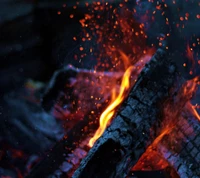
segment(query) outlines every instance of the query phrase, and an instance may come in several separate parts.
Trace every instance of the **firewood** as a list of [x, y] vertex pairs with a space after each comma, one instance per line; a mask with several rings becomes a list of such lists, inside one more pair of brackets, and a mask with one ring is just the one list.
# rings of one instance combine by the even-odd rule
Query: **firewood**
[[[130, 92], [127, 98], [122, 105], [111, 124], [90, 150], [85, 159], [83, 159], [79, 167], [74, 174], [72, 178], [80, 178], [91, 177], [100, 178], [104, 177], [109, 178], [121, 178], [126, 177], [130, 169], [138, 160], [140, 156], [144, 153], [145, 149], [156, 137], [159, 133], [159, 128], [162, 121], [162, 110], [164, 106], [164, 102], [169, 96], [169, 91], [173, 86], [176, 80], [176, 68], [171, 59], [163, 50], [159, 49], [146, 66], [141, 73], [136, 83]], [[150, 128], [154, 127], [154, 133], [152, 136]]]
[[[118, 87], [118, 84], [123, 74], [122, 72], [98, 72], [90, 70], [82, 69], [77, 69], [72, 66], [68, 66], [64, 68], [56, 71], [52, 77], [46, 88], [46, 90], [43, 96], [42, 103], [43, 108], [47, 111], [49, 111], [53, 108], [56, 103], [62, 103], [61, 100], [65, 100], [65, 105], [70, 105], [66, 108], [69, 108], [72, 102], [77, 99], [81, 101], [81, 103], [76, 105], [75, 109], [81, 107], [81, 111], [86, 113], [90, 111], [97, 101], [94, 100], [93, 97], [102, 98], [99, 102], [100, 103], [109, 98], [111, 94], [112, 87]], [[73, 113], [72, 109], [69, 113]], [[68, 95], [72, 97], [68, 98]]]
[[[74, 176], [77, 177], [99, 177], [109, 177], [109, 174], [120, 174], [120, 168], [123, 172], [125, 169], [128, 172], [127, 166], [131, 166], [139, 159], [140, 155], [144, 152], [145, 148], [154, 138], [150, 138], [149, 130], [151, 126], [155, 126], [159, 130], [159, 125], [161, 121], [161, 117], [160, 108], [162, 108], [162, 103], [168, 96], [169, 89], [173, 86], [175, 75], [176, 75], [175, 68], [170, 59], [163, 50], [159, 49], [156, 54], [152, 57], [151, 62], [145, 66], [138, 80], [120, 110], [112, 124], [87, 155], [89, 156], [83, 162]], [[59, 142], [48, 154], [46, 158], [37, 165], [31, 172], [27, 178], [36, 177], [46, 177], [53, 174], [55, 171], [66, 159], [63, 154], [67, 155], [74, 149], [77, 147], [77, 142], [82, 139], [86, 138], [91, 131], [87, 130], [83, 132], [81, 131], [91, 121], [90, 114], [85, 114], [84, 118], [68, 132], [67, 137]], [[122, 161], [117, 172], [113, 166], [117, 166], [117, 162], [121, 156], [121, 151], [125, 157]], [[59, 91], [62, 86], [57, 86], [54, 84], [50, 86], [56, 86], [56, 91]], [[103, 168], [104, 163], [112, 163]], [[50, 93], [52, 87], [49, 86], [48, 93]], [[89, 160], [89, 158], [93, 158], [92, 164]], [[91, 166], [87, 175], [85, 172]], [[97, 129], [97, 125], [92, 129]], [[97, 168], [93, 167], [97, 163]], [[100, 150], [96, 148], [100, 146]], [[96, 153], [101, 155], [94, 154], [95, 150]], [[56, 76], [52, 81], [55, 81]], [[124, 168], [120, 166], [121, 165], [125, 166]], [[126, 165], [127, 162], [130, 165]], [[83, 173], [80, 173], [82, 169]], [[87, 162], [90, 163], [86, 165]]]
[[193, 89], [194, 85], [188, 85], [191, 81], [195, 82], [195, 78], [191, 80], [183, 83], [183, 85], [173, 88], [178, 92], [173, 92], [175, 95], [171, 99], [166, 102], [164, 112], [165, 117], [162, 123], [162, 129], [161, 133], [147, 149], [143, 155], [140, 158], [136, 165], [132, 169], [133, 171], [144, 170], [158, 170], [162, 168], [166, 167], [170, 168], [169, 173], [170, 177], [176, 178], [183, 177], [199, 177], [200, 173], [200, 166], [199, 168], [200, 160], [200, 148], [199, 150], [200, 142], [200, 123], [198, 117], [194, 113], [193, 107], [190, 102], [190, 101], [194, 94], [188, 94], [189, 92], [183, 92], [187, 88], [188, 91], [191, 91], [192, 87], [195, 94], [196, 90]]

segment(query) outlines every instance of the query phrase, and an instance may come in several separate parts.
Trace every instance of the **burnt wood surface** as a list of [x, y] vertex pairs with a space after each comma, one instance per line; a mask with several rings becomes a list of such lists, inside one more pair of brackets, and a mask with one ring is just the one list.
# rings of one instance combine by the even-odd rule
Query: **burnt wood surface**
[[[138, 79], [138, 80], [134, 87], [131, 91], [127, 99], [122, 106], [111, 127], [107, 129], [107, 130], [99, 141], [91, 150], [88, 154], [88, 157], [82, 163], [80, 167], [74, 176], [81, 177], [109, 177], [108, 174], [115, 174], [111, 176], [117, 175], [115, 170], [119, 170], [118, 175], [122, 170], [125, 174], [118, 176], [123, 177], [128, 172], [127, 166], [130, 167], [138, 160], [141, 154], [145, 151], [145, 147], [157, 136], [157, 130], [154, 130], [155, 134], [150, 137], [150, 129], [153, 125], [159, 132], [159, 128], [161, 121], [161, 115], [160, 108], [162, 108], [162, 103], [168, 95], [168, 91], [173, 85], [176, 73], [175, 68], [170, 59], [163, 50], [159, 49], [152, 58], [150, 63], [146, 65]], [[67, 138], [62, 140], [47, 154], [46, 158], [37, 165], [36, 166], [27, 177], [29, 178], [42, 177], [48, 177], [54, 173], [62, 163], [66, 161], [66, 155], [71, 153], [77, 146], [77, 141], [85, 138], [92, 131], [88, 130], [83, 132], [80, 131], [89, 124], [88, 115], [86, 113], [86, 117], [67, 133]], [[120, 162], [126, 166], [124, 168], [117, 165], [122, 156], [125, 158]], [[91, 169], [84, 173], [86, 167], [91, 165]], [[94, 155], [94, 151], [99, 150], [99, 155]], [[94, 158], [91, 164], [88, 158]], [[101, 149], [97, 149], [100, 145]], [[106, 163], [110, 163], [110, 165], [106, 165]], [[82, 174], [80, 169], [84, 171]], [[89, 164], [87, 164], [87, 159]], [[95, 165], [97, 165], [95, 170]]]
[[174, 129], [172, 129], [171, 133], [170, 133], [164, 137], [156, 147], [156, 151], [158, 151], [168, 162], [176, 171], [180, 177], [181, 178], [188, 178], [193, 177], [195, 178], [200, 177], [200, 125], [200, 121], [192, 116], [189, 116], [188, 114], [183, 117], [179, 118]]
[[[64, 104], [58, 98], [59, 93], [64, 93], [69, 95], [75, 100], [81, 100], [83, 105], [86, 105], [85, 114], [83, 117], [77, 116], [74, 113], [72, 121], [64, 121], [65, 124], [69, 122], [70, 128], [67, 127], [68, 131], [65, 137], [60, 141], [47, 153], [45, 157], [40, 163], [36, 165], [28, 176], [29, 177], [45, 177], [50, 176], [56, 172], [66, 161], [68, 157], [78, 146], [80, 142], [89, 137], [90, 133], [98, 128], [98, 121], [94, 118], [98, 118], [100, 113], [102, 112], [106, 105], [105, 100], [109, 98], [111, 94], [108, 88], [106, 91], [107, 96], [104, 96], [105, 99], [99, 100], [98, 108], [93, 101], [87, 101], [87, 98], [91, 96], [92, 92], [96, 92], [96, 96], [100, 93], [98, 89], [99, 85], [103, 85], [107, 84], [107, 86], [111, 85], [122, 77], [122, 73], [117, 73], [107, 72], [103, 73], [99, 72], [94, 74], [87, 70], [77, 70], [72, 67], [66, 67], [66, 68], [56, 71], [53, 76], [46, 88], [46, 91], [43, 96], [42, 104], [44, 109], [49, 112], [54, 106], [56, 102], [59, 103], [60, 101], [59, 107], [62, 108]], [[78, 94], [83, 93], [85, 98], [79, 98], [73, 92], [77, 89], [77, 85], [65, 88], [66, 84], [70, 85], [70, 79], [73, 79], [73, 81], [78, 81], [78, 85], [81, 87]], [[98, 85], [93, 87], [88, 83], [85, 82], [85, 79], [88, 79], [89, 77], [90, 81], [98, 82]], [[86, 93], [84, 89], [91, 89], [90, 95], [86, 97]], [[104, 83], [98, 81], [97, 78], [100, 76], [105, 80]], [[69, 104], [73, 101], [67, 100], [65, 104]], [[89, 122], [93, 123], [91, 129]], [[72, 117], [68, 115], [64, 117], [66, 118]], [[91, 110], [96, 113], [92, 115]], [[66, 100], [66, 96], [61, 99]], [[70, 110], [70, 113], [73, 113], [73, 110]], [[63, 174], [67, 174], [64, 171]], [[81, 78], [77, 76], [82, 76]]]
[[26, 177], [27, 178], [40, 178], [38, 177], [45, 178], [51, 176], [55, 171], [59, 169], [59, 168], [66, 160], [68, 156], [68, 155], [72, 153], [74, 149], [76, 149], [79, 144], [79, 140], [84, 140], [84, 138], [86, 138], [89, 133], [89, 130], [85, 130], [85, 132], [82, 132], [83, 128], [87, 126], [91, 119], [90, 118], [90, 114], [87, 114], [86, 117], [85, 117], [68, 132], [65, 137], [61, 140], [51, 149], [49, 151], [40, 163], [37, 164], [33, 169]]
[[148, 178], [146, 177], [153, 178], [170, 178], [169, 175], [168, 170], [166, 169], [161, 169], [163, 170], [148, 171], [131, 171], [128, 176], [127, 178]]
[[[74, 174], [72, 178], [80, 178], [91, 177], [100, 178], [104, 177], [109, 178], [121, 178], [126, 177], [130, 169], [144, 152], [146, 148], [156, 137], [159, 133], [160, 127], [162, 120], [162, 115], [163, 103], [169, 96], [169, 91], [175, 83], [176, 77], [176, 68], [172, 62], [171, 58], [167, 55], [165, 51], [158, 49], [156, 53], [151, 60], [142, 71], [135, 85], [130, 92], [128, 97], [122, 105], [111, 124], [90, 150], [85, 159], [83, 159], [79, 167]], [[150, 131], [152, 127], [154, 131]]]

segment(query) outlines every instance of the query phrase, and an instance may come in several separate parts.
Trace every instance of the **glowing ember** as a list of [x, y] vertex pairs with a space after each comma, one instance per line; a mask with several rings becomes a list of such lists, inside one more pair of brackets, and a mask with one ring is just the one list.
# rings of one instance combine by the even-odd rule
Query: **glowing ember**
[[[135, 9], [132, 11], [125, 7], [125, 4], [121, 4], [117, 7], [113, 6], [108, 3], [101, 2], [94, 2], [89, 6], [88, 2], [85, 6], [90, 8], [90, 10], [80, 22], [84, 32], [81, 37], [83, 43], [80, 48], [81, 58], [86, 57], [86, 51], [89, 51], [91, 56], [97, 59], [97, 63], [94, 67], [95, 71], [99, 71], [124, 72], [120, 86], [115, 82], [110, 86], [109, 91], [111, 91], [110, 103], [100, 116], [99, 127], [92, 138], [89, 141], [88, 145], [92, 147], [98, 138], [102, 135], [106, 128], [110, 123], [118, 107], [127, 95], [129, 88], [134, 84], [129, 81], [133, 74], [135, 78], [136, 78], [147, 61], [144, 56], [150, 56], [155, 52], [147, 47], [146, 42], [147, 36], [144, 31], [146, 30], [148, 26], [147, 22], [155, 21], [155, 18], [146, 11], [144, 15], [135, 11]], [[176, 124], [185, 108], [191, 113], [200, 121], [200, 117], [195, 107], [190, 102], [196, 91], [199, 78], [195, 78], [184, 83], [171, 103], [166, 104], [164, 115], [163, 127], [159, 136], [154, 141], [150, 148], [153, 149], [157, 145], [176, 128]], [[186, 50], [186, 56], [190, 61], [191, 67], [190, 74], [193, 75], [195, 67], [195, 53], [188, 43]], [[180, 16], [180, 23], [176, 24], [177, 28], [181, 28], [185, 26], [181, 24], [187, 22], [190, 15], [186, 12], [185, 16]], [[168, 32], [163, 36], [159, 38], [159, 46], [163, 46], [164, 42], [171, 34]], [[161, 159], [159, 156], [160, 162], [158, 167], [161, 168], [167, 167], [168, 164], [165, 159]], [[155, 16], [160, 11], [164, 12], [162, 6], [158, 4], [152, 14]], [[133, 16], [140, 19], [141, 25], [132, 18]], [[170, 22], [166, 15], [166, 23], [168, 26]], [[101, 97], [107, 94], [106, 92], [101, 92]], [[187, 63], [183, 63], [183, 67], [187, 67]], [[182, 137], [177, 134], [177, 138], [182, 139]], [[95, 98], [95, 93], [90, 97]], [[95, 111], [91, 111], [92, 114], [95, 114]], [[81, 99], [81, 105], [84, 105]], [[165, 3], [164, 7], [168, 7]], [[75, 36], [73, 40], [77, 40]], [[191, 46], [195, 47], [195, 43]], [[130, 81], [134, 81], [133, 77]], [[95, 81], [94, 85], [98, 85]], [[109, 97], [107, 97], [107, 101], [109, 101]], [[149, 154], [152, 154], [152, 150]], [[123, 59], [123, 64], [121, 59]]]
[[194, 116], [200, 121], [200, 116], [195, 108], [195, 106], [193, 106], [189, 101], [186, 106], [186, 107], [193, 115]]
[[114, 6], [106, 2], [92, 2], [88, 8], [88, 12], [86, 13], [84, 18], [79, 21], [82, 26], [83, 32], [81, 36], [83, 43], [84, 50], [80, 50], [82, 53], [77, 55], [81, 57], [87, 57], [82, 55], [86, 50], [90, 51], [90, 58], [94, 58], [97, 60], [97, 64], [94, 66], [95, 70], [102, 71], [122, 71], [124, 67], [120, 58], [121, 58], [122, 54], [118, 50], [122, 50], [129, 58], [131, 64], [133, 65], [144, 55], [148, 53], [149, 49], [146, 44], [147, 35], [144, 32], [144, 25], [137, 22], [133, 19], [134, 12], [130, 9], [128, 9], [125, 5], [127, 1], [125, 1], [124, 4], [119, 4], [118, 6]]
[[[137, 69], [137, 64], [142, 67], [139, 62], [141, 58], [149, 51], [146, 44], [146, 39], [148, 38], [144, 31], [150, 29], [147, 27], [154, 27], [147, 24], [156, 21], [156, 15], [161, 11], [166, 20], [166, 25], [171, 25], [170, 18], [169, 19], [165, 13], [165, 8], [169, 6], [163, 2], [163, 4], [158, 3], [155, 9], [151, 14], [151, 9], [147, 10], [137, 1], [138, 6], [132, 12], [123, 4], [119, 4], [117, 8], [109, 3], [100, 2], [93, 2], [90, 7], [91, 9], [89, 13], [85, 15], [85, 18], [80, 21], [84, 31], [82, 38], [83, 42], [96, 40], [95, 44], [88, 43], [86, 47], [81, 47], [80, 51], [85, 53], [85, 50], [89, 50], [91, 54], [96, 58], [98, 62], [94, 68], [97, 70], [104, 71], [125, 72], [122, 79], [121, 85], [119, 89], [114, 84], [110, 90], [112, 94], [110, 104], [100, 116], [99, 127], [89, 142], [89, 146], [92, 147], [97, 139], [102, 135], [106, 128], [110, 123], [118, 107], [123, 101], [129, 88], [133, 85], [129, 82], [133, 70], [136, 77], [141, 69]], [[154, 161], [154, 165], [156, 163], [159, 169], [166, 168], [169, 164], [165, 158], [160, 154], [157, 160], [159, 162], [155, 163], [154, 157], [151, 153], [160, 151], [153, 149], [157, 146], [170, 135], [173, 137], [167, 140], [167, 144], [171, 148], [167, 149], [171, 151], [176, 151], [177, 148], [181, 148], [178, 139], [182, 140], [184, 139], [182, 135], [175, 132], [182, 113], [186, 110], [193, 114], [200, 121], [200, 117], [196, 109], [196, 107], [192, 105], [190, 101], [197, 90], [197, 86], [199, 79], [197, 76], [196, 78], [187, 81], [178, 89], [177, 93], [170, 98], [170, 102], [165, 104], [162, 127], [160, 135], [155, 139], [152, 145], [148, 149], [151, 151], [147, 151], [147, 162]], [[195, 52], [192, 47], [195, 49], [196, 43], [193, 43], [191, 47], [190, 47], [188, 42], [186, 49], [186, 55], [190, 62], [191, 66], [190, 75], [193, 75], [195, 71]], [[191, 15], [187, 11], [184, 15], [179, 15], [179, 20], [175, 25], [178, 29], [187, 27], [187, 21], [190, 20]], [[159, 42], [159, 46], [164, 46], [165, 41], [171, 34], [167, 31], [162, 37], [158, 36]], [[140, 170], [144, 168], [144, 165], [140, 164]], [[183, 67], [187, 67], [187, 63], [183, 63]], [[132, 18], [133, 16], [138, 20], [137, 22]], [[148, 1], [148, 3], [153, 3], [153, 1]], [[174, 6], [176, 3], [174, 0], [173, 2]], [[122, 58], [124, 62], [124, 65], [121, 60]], [[168, 50], [168, 46], [164, 47]], [[173, 132], [177, 134], [173, 136]], [[87, 7], [89, 6], [87, 2]]]
[[[189, 96], [188, 97], [192, 98], [195, 93], [196, 93], [199, 82], [199, 77], [195, 77], [195, 78], [186, 82], [186, 85], [184, 89], [183, 93], [185, 96], [185, 97]], [[192, 115], [200, 121], [200, 116], [197, 111], [195, 105], [194, 107], [191, 103], [191, 101], [188, 101], [185, 107]]]
[[[130, 88], [144, 66], [149, 60], [151, 56], [154, 52], [154, 49], [147, 47], [146, 42], [147, 36], [144, 32], [144, 24], [140, 24], [134, 20], [133, 16], [135, 12], [125, 6], [126, 0], [123, 4], [119, 4], [119, 6], [114, 6], [106, 2], [93, 2], [89, 5], [87, 2], [88, 11], [85, 15], [85, 17], [79, 21], [83, 29], [83, 33], [81, 36], [84, 45], [80, 47], [80, 52], [83, 52], [85, 55], [85, 50], [90, 50], [90, 55], [97, 59], [97, 63], [94, 67], [95, 71], [100, 71], [123, 72], [122, 82], [119, 88], [118, 83], [113, 85], [110, 89], [112, 98], [109, 105], [100, 116], [100, 127], [96, 132], [93, 138], [89, 141], [89, 146], [93, 146], [94, 142], [100, 137], [110, 122], [115, 112], [116, 108], [123, 100], [126, 96], [127, 90]], [[131, 76], [131, 72], [133, 75], [131, 81], [133, 81], [132, 83], [128, 82]], [[108, 93], [102, 93], [102, 97], [107, 94]], [[76, 40], [76, 37], [73, 39]], [[95, 41], [95, 44], [92, 42]]]
[[[129, 89], [130, 85], [129, 79], [131, 75], [131, 73], [134, 68], [134, 66], [130, 66], [126, 71], [124, 74], [120, 88], [120, 90], [119, 94], [111, 103], [102, 114], [100, 118], [100, 125], [98, 129], [93, 137], [94, 138], [91, 138], [89, 142], [89, 146], [92, 147], [95, 142], [103, 133], [109, 123], [115, 112], [116, 107], [119, 106], [125, 97], [126, 95], [126, 91]], [[115, 95], [115, 89], [113, 92], [113, 95]]]
[[190, 71], [190, 75], [192, 75], [194, 70], [195, 66], [194, 53], [192, 47], [191, 49], [188, 43], [187, 48], [186, 52], [187, 51], [186, 55], [187, 57], [190, 61], [192, 65], [192, 67]]
[[[161, 133], [159, 135], [147, 149], [135, 166], [131, 169], [136, 171], [139, 170], [157, 170], [166, 168], [172, 166], [177, 170], [175, 164], [171, 158], [167, 155], [173, 154], [177, 154], [181, 152], [183, 143], [187, 141], [187, 137], [191, 136], [194, 132], [193, 128], [191, 126], [186, 118], [182, 116], [186, 109], [187, 111], [186, 117], [188, 113], [193, 115], [200, 121], [200, 117], [195, 108], [197, 108], [192, 105], [190, 101], [196, 92], [199, 79], [199, 77], [196, 77], [191, 80], [184, 82], [177, 92], [177, 95], [173, 96], [172, 100], [170, 100], [165, 103], [165, 107], [163, 113], [163, 117]], [[173, 177], [178, 177], [176, 173], [172, 171]], [[183, 130], [181, 131], [180, 127], [183, 127]], [[184, 134], [180, 133], [183, 132]]]
[[199, 77], [196, 77], [193, 79], [185, 82], [183, 90], [183, 93], [182, 93], [185, 98], [187, 99], [191, 99], [197, 90], [197, 85], [199, 81]]

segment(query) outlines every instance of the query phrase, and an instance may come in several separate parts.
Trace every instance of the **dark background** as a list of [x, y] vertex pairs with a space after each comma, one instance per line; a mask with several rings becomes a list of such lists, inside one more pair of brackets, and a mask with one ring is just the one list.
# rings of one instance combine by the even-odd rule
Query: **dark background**
[[[75, 11], [72, 7], [77, 4], [72, 1], [67, 1], [58, 0], [54, 1], [44, 0], [1, 0], [0, 3], [0, 99], [0, 176], [7, 176], [14, 177], [22, 175], [23, 176], [29, 171], [31, 166], [40, 159], [45, 152], [64, 136], [64, 131], [62, 127], [62, 123], [43, 110], [39, 103], [35, 102], [30, 102], [30, 93], [27, 93], [27, 87], [25, 83], [29, 80], [34, 81], [39, 81], [39, 83], [33, 83], [34, 87], [41, 86], [41, 88], [46, 85], [56, 70], [60, 69], [69, 64], [80, 67], [84, 64], [74, 60], [74, 55], [79, 51], [80, 41], [78, 37], [81, 32], [81, 27], [78, 21], [84, 17], [84, 13], [85, 9], [81, 6]], [[35, 98], [40, 100], [42, 91], [40, 90]], [[72, 20], [69, 16], [75, 13], [77, 14]], [[77, 41], [72, 40], [75, 35], [77, 37]], [[29, 99], [24, 99], [28, 96]]]
[[[0, 80], [1, 86], [0, 90], [3, 92], [19, 87], [27, 78], [31, 78], [35, 80], [48, 81], [54, 71], [59, 68], [63, 67], [64, 63], [73, 63], [73, 56], [72, 52], [77, 49], [78, 40], [76, 43], [72, 40], [74, 36], [80, 33], [80, 26], [78, 21], [84, 14], [80, 11], [76, 12], [76, 17], [72, 21], [69, 17], [71, 13], [74, 13], [72, 5], [76, 3], [70, 3], [65, 7], [65, 1], [48, 1], [14, 0], [0, 1], [0, 59], [1, 63], [0, 68]], [[61, 15], [57, 14], [61, 11]]]

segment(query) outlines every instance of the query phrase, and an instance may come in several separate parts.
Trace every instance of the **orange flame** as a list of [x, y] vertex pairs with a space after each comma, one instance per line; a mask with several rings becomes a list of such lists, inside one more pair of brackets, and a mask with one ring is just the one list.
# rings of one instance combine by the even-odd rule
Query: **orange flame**
[[[132, 72], [134, 77], [137, 77], [144, 66], [145, 63], [149, 60], [148, 55], [150, 56], [152, 52], [146, 45], [147, 36], [144, 32], [144, 24], [140, 24], [132, 18], [133, 14], [132, 10], [128, 10], [125, 6], [126, 0], [124, 4], [119, 3], [120, 8], [117, 8], [111, 5], [108, 5], [108, 2], [93, 2], [89, 8], [88, 14], [85, 15], [85, 18], [79, 21], [83, 28], [82, 41], [96, 40], [97, 48], [94, 48], [93, 43], [90, 47], [90, 52], [94, 55], [98, 62], [96, 66], [95, 65], [95, 70], [107, 70], [111, 72], [121, 72], [123, 66], [125, 72], [122, 78], [121, 86], [119, 88], [117, 83], [112, 87], [116, 87], [110, 92], [112, 93], [110, 105], [108, 106], [100, 116], [99, 127], [94, 136], [89, 142], [89, 146], [93, 146], [94, 142], [101, 136], [106, 128], [109, 124], [111, 120], [115, 113], [116, 109], [126, 96], [127, 91], [130, 87], [136, 80], [135, 78], [132, 83], [128, 82]], [[105, 11], [107, 11], [105, 18], [101, 18]], [[107, 60], [108, 58], [113, 60], [109, 61]], [[84, 49], [79, 51], [84, 52]], [[121, 59], [123, 59], [123, 64], [121, 60]]]
[[195, 106], [193, 106], [189, 101], [186, 106], [187, 108], [193, 115], [195, 117], [200, 121], [200, 116], [195, 108]]
[[125, 97], [126, 96], [126, 92], [129, 88], [130, 87], [130, 83], [129, 79], [131, 75], [131, 73], [134, 68], [134, 66], [130, 66], [125, 72], [123, 76], [122, 82], [121, 83], [119, 95], [114, 99], [115, 91], [112, 92], [112, 96], [113, 100], [112, 99], [111, 103], [105, 110], [101, 115], [100, 118], [100, 125], [98, 129], [95, 133], [95, 134], [90, 140], [88, 145], [91, 147], [93, 146], [95, 142], [103, 133], [107, 126], [110, 122], [115, 112], [116, 107], [119, 106]]
[[[183, 90], [183, 94], [186, 99], [188, 98], [190, 100], [193, 96], [196, 93], [200, 78], [199, 77], [198, 75], [197, 77], [196, 77], [191, 80], [187, 81]], [[189, 101], [185, 104], [187, 105], [185, 106], [193, 115], [195, 117], [200, 121], [200, 116], [197, 111], [195, 107], [195, 106], [192, 105], [191, 101]]]
[[183, 95], [186, 96], [187, 96], [191, 99], [194, 94], [195, 93], [197, 89], [197, 85], [199, 81], [199, 77], [198, 76], [186, 82], [184, 87], [183, 90]]

